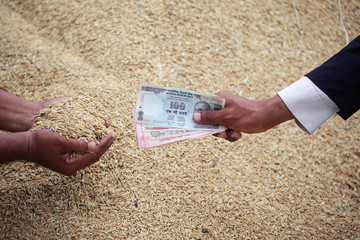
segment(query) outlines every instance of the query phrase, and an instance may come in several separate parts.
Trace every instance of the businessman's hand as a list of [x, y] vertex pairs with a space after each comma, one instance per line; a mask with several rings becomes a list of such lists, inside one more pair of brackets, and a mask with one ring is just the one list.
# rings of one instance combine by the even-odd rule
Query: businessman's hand
[[221, 132], [215, 135], [215, 136], [224, 138], [230, 141], [237, 141], [241, 136], [241, 132], [248, 133], [258, 133], [263, 132], [283, 122], [294, 118], [294, 117], [279, 96], [277, 95], [272, 98], [259, 101], [255, 101], [231, 94], [232, 93], [222, 91], [216, 94], [226, 100], [225, 107], [221, 110], [209, 110], [196, 112], [193, 117], [196, 122], [202, 124], [221, 124], [228, 128], [225, 132]]

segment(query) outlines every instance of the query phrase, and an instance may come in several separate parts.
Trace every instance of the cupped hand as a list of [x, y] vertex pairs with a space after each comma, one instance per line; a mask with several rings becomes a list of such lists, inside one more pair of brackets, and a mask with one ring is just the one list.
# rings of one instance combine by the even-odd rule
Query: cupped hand
[[[99, 160], [100, 158], [112, 144], [115, 139], [116, 139], [117, 135], [108, 134], [101, 140], [99, 144], [92, 142], [78, 141], [74, 139], [69, 139], [50, 130], [44, 129], [36, 131], [30, 132], [30, 137], [28, 149], [28, 156], [27, 160], [37, 163], [56, 172], [69, 176], [74, 174], [79, 170], [91, 165]], [[81, 153], [81, 157], [71, 157], [73, 152]]]

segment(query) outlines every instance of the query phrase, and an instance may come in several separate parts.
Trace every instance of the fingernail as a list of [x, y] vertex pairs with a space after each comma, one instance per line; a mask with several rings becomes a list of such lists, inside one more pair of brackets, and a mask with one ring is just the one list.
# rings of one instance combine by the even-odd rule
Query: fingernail
[[232, 133], [231, 136], [231, 138], [235, 139], [239, 138], [238, 134], [236, 133]]
[[112, 137], [115, 138], [117, 137], [117, 133], [115, 131], [113, 134], [112, 132]]
[[96, 143], [94, 142], [88, 142], [88, 150], [94, 150], [96, 147]]
[[217, 137], [225, 139], [227, 135], [226, 132], [221, 132], [216, 135]]
[[225, 136], [221, 134], [222, 135], [218, 135], [218, 137], [225, 139], [226, 138], [226, 134]]
[[201, 121], [201, 114], [199, 112], [195, 112], [193, 115], [194, 121], [198, 122]]

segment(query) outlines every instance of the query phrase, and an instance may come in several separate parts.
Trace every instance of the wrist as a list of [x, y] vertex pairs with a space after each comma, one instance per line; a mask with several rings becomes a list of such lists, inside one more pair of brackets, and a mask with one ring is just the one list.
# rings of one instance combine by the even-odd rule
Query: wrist
[[41, 103], [28, 101], [23, 103], [22, 108], [17, 111], [14, 116], [14, 120], [13, 131], [15, 132], [24, 131], [28, 131], [34, 125], [35, 121], [34, 117], [35, 117], [38, 112], [42, 109], [40, 104]]
[[30, 151], [29, 147], [31, 140], [31, 132], [20, 132], [16, 133], [6, 133], [0, 134], [0, 152], [2, 153], [0, 157], [0, 163], [8, 162], [16, 160], [28, 160]]
[[34, 156], [37, 154], [33, 152], [37, 149], [35, 148], [36, 142], [36, 131], [28, 131], [26, 137], [25, 135], [26, 141], [25, 146], [26, 146], [24, 159], [30, 161], [34, 161], [33, 156]]
[[282, 100], [278, 95], [275, 95], [274, 97], [260, 101], [261, 105], [262, 105], [263, 111], [264, 116], [261, 118], [265, 119], [263, 121], [263, 126], [265, 130], [265, 131], [278, 125], [284, 122], [295, 118], [294, 117], [293, 115]]
[[27, 125], [27, 130], [31, 129], [35, 122], [35, 116], [40, 112], [43, 107], [41, 102], [31, 102], [31, 108], [29, 108], [28, 116], [27, 121], [28, 127]]
[[20, 132], [29, 130], [33, 126], [34, 122], [34, 117], [42, 108], [41, 103], [30, 101], [20, 97], [11, 94], [0, 89], [0, 129], [12, 132]]

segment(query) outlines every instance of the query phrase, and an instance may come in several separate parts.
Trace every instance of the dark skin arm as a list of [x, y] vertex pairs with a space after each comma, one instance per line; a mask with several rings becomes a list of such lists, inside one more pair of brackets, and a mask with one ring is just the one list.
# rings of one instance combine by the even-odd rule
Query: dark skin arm
[[[5, 91], [0, 89], [0, 129], [16, 133], [0, 133], [0, 163], [10, 162], [16, 160], [27, 160], [37, 163], [54, 171], [67, 175], [72, 175], [77, 171], [86, 167], [98, 161], [102, 155], [111, 145], [116, 138], [116, 133], [113, 137], [110, 133], [102, 139], [98, 145], [93, 142], [78, 141], [73, 139], [69, 139], [49, 130], [42, 130], [27, 132], [34, 123], [34, 117], [39, 110], [63, 98], [51, 99], [41, 103], [29, 101], [11, 94]], [[84, 153], [80, 158], [71, 158], [71, 152], [75, 152]]]
[[56, 99], [53, 101], [49, 101], [48, 104], [46, 102], [42, 103], [29, 101], [25, 99], [19, 97], [0, 89], [0, 129], [11, 132], [18, 132], [25, 131], [29, 130], [34, 123], [33, 117], [44, 107], [50, 105], [51, 103], [56, 101]]
[[203, 124], [221, 124], [228, 128], [226, 131], [215, 134], [215, 136], [223, 138], [232, 142], [241, 138], [241, 132], [248, 133], [259, 133], [264, 132], [271, 128], [275, 127], [279, 124], [292, 119], [295, 118], [278, 95], [271, 98], [259, 101], [255, 101], [231, 94], [232, 93], [222, 91], [216, 94], [222, 98], [226, 99], [225, 106], [222, 110], [216, 110], [200, 111], [194, 114], [193, 118], [197, 122]]

